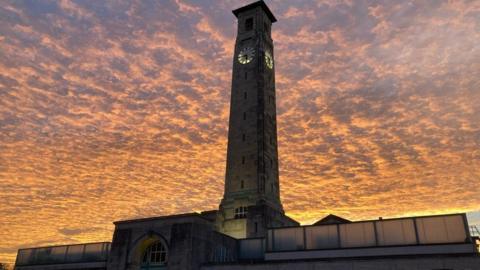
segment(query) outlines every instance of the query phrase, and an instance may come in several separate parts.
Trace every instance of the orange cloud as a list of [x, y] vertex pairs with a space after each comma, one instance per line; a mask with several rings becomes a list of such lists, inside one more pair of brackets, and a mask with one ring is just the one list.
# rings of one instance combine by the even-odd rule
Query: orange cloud
[[[41, 245], [111, 240], [114, 220], [205, 210], [217, 208], [223, 192], [232, 57], [236, 24], [230, 10], [248, 2], [223, 1], [215, 6], [202, 2], [167, 1], [157, 2], [134, 1], [126, 3], [100, 2], [91, 5], [62, 1], [54, 2], [11, 3], [0, 7], [0, 190], [0, 261], [14, 261], [17, 248]], [[274, 26], [281, 189], [283, 204], [288, 214], [304, 223], [310, 223], [329, 213], [352, 219], [400, 216], [477, 210], [479, 205], [480, 153], [480, 93], [477, 88], [480, 69], [478, 2], [392, 3], [372, 6], [356, 1], [298, 1], [295, 5], [285, 2], [268, 2], [279, 21]]]

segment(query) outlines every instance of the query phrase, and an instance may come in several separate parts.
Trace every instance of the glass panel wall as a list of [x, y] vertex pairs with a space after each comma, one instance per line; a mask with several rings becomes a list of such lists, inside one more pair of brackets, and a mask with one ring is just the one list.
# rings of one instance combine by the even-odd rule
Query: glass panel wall
[[263, 238], [256, 238], [252, 239], [243, 239], [239, 240], [239, 243], [240, 259], [263, 259], [265, 250], [264, 246], [265, 246]]
[[376, 245], [375, 232], [373, 222], [359, 222], [361, 223], [339, 224], [340, 238], [340, 245], [342, 248], [359, 247], [367, 247]]
[[413, 219], [400, 219], [398, 220], [393, 220], [379, 221], [375, 223], [377, 234], [378, 245], [382, 246], [401, 245], [411, 245], [417, 243], [415, 232], [415, 227]]
[[84, 245], [71, 245], [73, 246], [68, 246], [66, 260], [68, 262], [78, 262], [82, 260], [83, 256], [84, 249]]
[[339, 248], [339, 239], [338, 234], [337, 225], [328, 225], [324, 226], [315, 226], [305, 227], [306, 245], [306, 249], [324, 249]]
[[73, 245], [45, 247], [26, 249], [22, 249], [18, 251], [16, 265], [20, 266], [25, 265], [57, 264], [84, 262], [91, 262], [106, 261], [107, 259], [110, 248], [110, 243], [103, 242], [105, 243], [96, 243]]
[[470, 241], [464, 214], [457, 214], [453, 215], [435, 216], [405, 218], [356, 222], [331, 225], [320, 225], [269, 229], [267, 236], [267, 251], [288, 251], [366, 247], [380, 247], [411, 245], [434, 244], [464, 243]]
[[285, 250], [299, 250], [304, 249], [303, 228], [301, 227], [295, 227], [293, 228], [283, 228], [275, 229], [273, 241], [274, 250], [280, 251]]
[[416, 219], [419, 241], [420, 244], [453, 243], [465, 242], [467, 235], [466, 228], [463, 217], [458, 215], [453, 215], [450, 216], [424, 217]]

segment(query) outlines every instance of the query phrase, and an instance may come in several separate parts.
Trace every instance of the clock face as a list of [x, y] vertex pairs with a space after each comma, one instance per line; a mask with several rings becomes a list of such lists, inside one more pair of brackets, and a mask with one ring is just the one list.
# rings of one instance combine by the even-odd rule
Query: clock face
[[238, 60], [241, 64], [245, 64], [250, 63], [255, 55], [255, 51], [253, 48], [249, 47], [246, 47], [242, 49], [238, 55]]
[[269, 51], [265, 51], [265, 60], [266, 66], [270, 69], [274, 68], [273, 67], [273, 58], [270, 52]]

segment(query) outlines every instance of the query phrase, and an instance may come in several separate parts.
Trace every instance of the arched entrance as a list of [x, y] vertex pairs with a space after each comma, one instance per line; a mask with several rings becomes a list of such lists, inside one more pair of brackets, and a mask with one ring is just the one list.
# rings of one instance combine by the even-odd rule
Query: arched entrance
[[140, 269], [144, 270], [153, 269], [166, 269], [168, 258], [168, 252], [166, 246], [160, 241], [155, 241], [146, 248], [143, 256]]

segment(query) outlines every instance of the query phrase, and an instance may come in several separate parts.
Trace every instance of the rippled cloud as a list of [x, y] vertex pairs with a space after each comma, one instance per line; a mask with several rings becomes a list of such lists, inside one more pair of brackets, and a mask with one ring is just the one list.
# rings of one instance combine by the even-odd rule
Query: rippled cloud
[[[12, 261], [18, 248], [39, 245], [111, 240], [114, 220], [216, 209], [223, 193], [232, 57], [237, 22], [230, 11], [250, 1], [4, 1], [0, 8], [0, 190], [0, 260]], [[480, 3], [473, 1], [427, 1], [411, 2], [377, 1], [267, 1], [279, 21], [272, 27], [275, 44], [281, 186], [283, 204], [288, 214], [304, 223], [310, 223], [329, 213], [354, 219], [479, 210], [480, 201], [480, 105]]]

